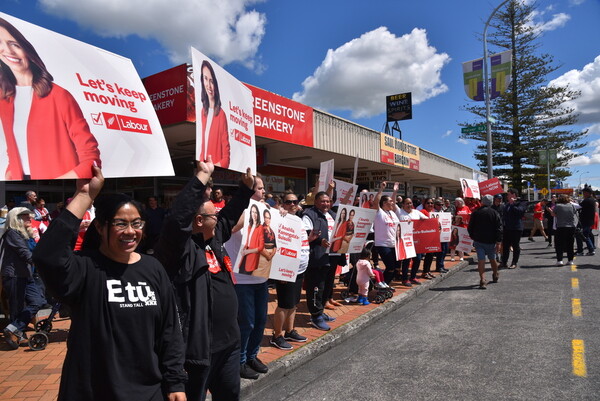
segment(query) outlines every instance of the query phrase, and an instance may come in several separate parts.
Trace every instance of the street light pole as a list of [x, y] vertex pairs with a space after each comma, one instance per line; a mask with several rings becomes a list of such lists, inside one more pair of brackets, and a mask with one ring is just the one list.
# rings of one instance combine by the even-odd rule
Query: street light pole
[[490, 109], [490, 92], [488, 76], [488, 66], [487, 31], [490, 21], [498, 10], [499, 9], [510, 0], [504, 0], [500, 5], [496, 7], [488, 19], [485, 24], [483, 37], [484, 49], [483, 65], [484, 69], [484, 95], [486, 106], [486, 125], [487, 131], [486, 135], [487, 145], [487, 163], [488, 179], [493, 178], [492, 148], [491, 124], [490, 117], [491, 112]]

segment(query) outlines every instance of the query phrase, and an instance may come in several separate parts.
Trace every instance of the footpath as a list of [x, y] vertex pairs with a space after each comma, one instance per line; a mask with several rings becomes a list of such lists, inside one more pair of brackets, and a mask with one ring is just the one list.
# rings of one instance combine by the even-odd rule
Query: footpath
[[[279, 350], [269, 344], [272, 332], [273, 314], [276, 307], [276, 297], [274, 288], [269, 290], [268, 320], [265, 330], [259, 358], [269, 366], [270, 371], [255, 381], [242, 379], [242, 399], [266, 387], [269, 381], [283, 376], [357, 332], [364, 325], [369, 324], [400, 306], [468, 265], [468, 261], [458, 262], [451, 262], [447, 256], [445, 263], [448, 273], [441, 274], [432, 272], [435, 278], [431, 280], [421, 280], [422, 284], [407, 288], [396, 283], [394, 297], [381, 304], [372, 303], [366, 306], [355, 304], [346, 304], [333, 310], [327, 310], [328, 314], [336, 318], [335, 322], [330, 323], [332, 330], [328, 332], [320, 331], [308, 325], [310, 318], [304, 299], [299, 305], [296, 317], [296, 328], [300, 334], [308, 338], [307, 343], [293, 343], [294, 349], [290, 351]], [[49, 343], [46, 349], [39, 351], [32, 351], [27, 345], [23, 345], [16, 350], [12, 350], [0, 339], [0, 401], [52, 401], [57, 399], [61, 371], [66, 351], [66, 342], [71, 319], [58, 318], [53, 321], [52, 331], [49, 335]], [[347, 289], [342, 284], [337, 282], [333, 298], [341, 302], [341, 292]], [[32, 335], [33, 329], [26, 334]], [[6, 325], [5, 319], [0, 324]]]

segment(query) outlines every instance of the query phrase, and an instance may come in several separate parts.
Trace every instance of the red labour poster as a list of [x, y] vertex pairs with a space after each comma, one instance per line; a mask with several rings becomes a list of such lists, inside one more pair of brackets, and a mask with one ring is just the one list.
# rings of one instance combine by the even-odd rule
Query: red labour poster
[[441, 252], [440, 235], [440, 225], [438, 219], [424, 219], [422, 220], [413, 220], [413, 236], [415, 247], [416, 254], [424, 253]]

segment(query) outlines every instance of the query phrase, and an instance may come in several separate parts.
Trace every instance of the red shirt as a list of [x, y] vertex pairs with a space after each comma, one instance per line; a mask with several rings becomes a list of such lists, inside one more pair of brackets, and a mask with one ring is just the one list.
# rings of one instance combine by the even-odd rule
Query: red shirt
[[543, 208], [541, 204], [541, 202], [538, 203], [534, 205], [534, 212], [533, 216], [535, 220], [536, 219], [542, 221], [543, 219]]

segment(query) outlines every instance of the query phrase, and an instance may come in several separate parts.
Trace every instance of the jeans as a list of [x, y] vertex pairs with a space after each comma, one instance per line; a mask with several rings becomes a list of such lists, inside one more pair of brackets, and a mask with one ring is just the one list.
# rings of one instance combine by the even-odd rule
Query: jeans
[[580, 236], [576, 236], [577, 250], [578, 253], [583, 253], [583, 242], [585, 241], [586, 247], [587, 245], [588, 252], [595, 252], [594, 239], [592, 232], [592, 227], [587, 225], [582, 225], [582, 232], [583, 238], [580, 238]]
[[188, 375], [188, 379], [185, 390], [188, 401], [205, 401], [207, 389], [211, 392], [212, 401], [234, 401], [239, 400], [240, 392], [240, 379], [239, 348], [238, 343], [232, 347], [211, 354], [211, 359], [210, 366], [196, 365], [186, 363], [185, 368]]
[[35, 282], [33, 278], [26, 278], [2, 276], [3, 287], [8, 296], [11, 322], [7, 327], [11, 332], [22, 332], [39, 310], [46, 302], [40, 288]]
[[245, 364], [248, 360], [252, 360], [256, 358], [259, 352], [265, 326], [267, 319], [268, 295], [268, 285], [266, 281], [264, 283], [256, 284], [236, 284], [235, 288], [238, 299], [238, 322], [240, 330], [241, 341], [240, 358], [240, 364]]
[[519, 260], [520, 252], [520, 241], [522, 234], [522, 230], [504, 230], [502, 243], [503, 247], [502, 258], [502, 263], [507, 266], [511, 248], [512, 246], [513, 252], [513, 256], [511, 265], [517, 265]]
[[389, 284], [391, 283], [394, 277], [396, 270], [401, 267], [401, 261], [396, 260], [395, 248], [377, 246], [373, 248], [377, 249], [379, 256], [385, 265], [384, 278], [386, 283]]

